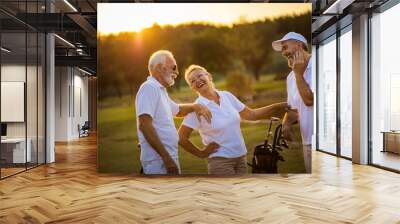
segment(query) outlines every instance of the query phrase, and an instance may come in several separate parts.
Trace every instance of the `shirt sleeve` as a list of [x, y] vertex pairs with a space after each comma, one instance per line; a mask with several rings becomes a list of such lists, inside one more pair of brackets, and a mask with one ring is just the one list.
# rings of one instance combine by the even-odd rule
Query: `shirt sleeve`
[[147, 114], [154, 118], [159, 100], [160, 96], [159, 92], [157, 92], [157, 89], [149, 85], [142, 85], [137, 94], [136, 99], [136, 112], [137, 116], [144, 115], [142, 114]]
[[227, 91], [224, 92], [228, 95], [229, 100], [234, 108], [239, 112], [241, 112], [244, 108], [245, 110], [246, 105], [242, 103], [238, 98], [231, 93]]
[[182, 125], [184, 125], [193, 129], [199, 129], [200, 125], [200, 124], [194, 112], [190, 113], [184, 117], [184, 119], [182, 123]]
[[287, 78], [286, 82], [287, 96], [287, 102], [290, 107], [294, 109], [293, 107], [294, 107], [292, 96], [291, 92], [290, 94], [291, 89], [289, 88], [292, 88], [290, 81], [290, 74]]
[[172, 113], [174, 116], [179, 113], [179, 105], [172, 100], [168, 97], [169, 98], [169, 102]]

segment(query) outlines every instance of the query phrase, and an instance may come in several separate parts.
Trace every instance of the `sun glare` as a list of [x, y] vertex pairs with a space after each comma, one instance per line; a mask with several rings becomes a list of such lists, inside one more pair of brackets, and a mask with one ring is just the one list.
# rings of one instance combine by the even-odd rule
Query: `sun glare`
[[311, 11], [311, 4], [309, 3], [251, 3], [167, 3], [98, 3], [98, 31], [100, 35], [106, 35], [111, 33], [126, 32], [138, 32], [145, 28], [151, 27], [155, 23], [159, 25], [175, 25], [183, 23], [196, 22], [209, 23], [221, 25], [230, 25], [236, 22], [243, 21], [251, 21], [269, 18], [274, 18], [285, 15], [305, 13]]

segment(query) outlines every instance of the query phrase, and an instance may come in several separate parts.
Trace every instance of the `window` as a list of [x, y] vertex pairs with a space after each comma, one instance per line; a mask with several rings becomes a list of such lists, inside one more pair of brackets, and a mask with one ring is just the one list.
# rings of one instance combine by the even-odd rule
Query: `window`
[[[2, 115], [1, 123], [5, 130], [2, 133], [2, 138], [0, 146], [0, 178], [4, 178], [11, 175], [18, 173], [45, 163], [45, 67], [45, 35], [31, 27], [0, 11], [0, 17], [9, 22], [0, 24], [0, 40], [1, 50], [0, 65], [1, 69], [0, 78], [1, 86], [0, 84], [2, 102], [0, 106], [0, 110]], [[44, 4], [43, 0], [32, 2], [19, 2], [17, 11], [20, 13], [31, 13], [42, 12], [40, 5]], [[11, 7], [16, 5], [12, 2], [2, 2], [0, 5], [6, 4]]]
[[352, 37], [351, 24], [341, 32], [340, 40], [340, 106], [340, 155], [345, 157], [352, 158]]
[[318, 149], [324, 151], [331, 153], [336, 153], [336, 83], [336, 36], [334, 35], [319, 45], [318, 52], [318, 105]]
[[371, 158], [373, 164], [397, 170], [400, 170], [400, 136], [400, 102], [399, 98], [400, 94], [400, 69], [398, 59], [398, 52], [400, 52], [400, 46], [397, 41], [400, 39], [400, 34], [395, 27], [398, 27], [398, 21], [400, 21], [400, 6], [399, 4], [379, 14], [375, 14], [371, 19], [371, 84], [370, 114], [372, 123], [370, 132], [372, 141]]

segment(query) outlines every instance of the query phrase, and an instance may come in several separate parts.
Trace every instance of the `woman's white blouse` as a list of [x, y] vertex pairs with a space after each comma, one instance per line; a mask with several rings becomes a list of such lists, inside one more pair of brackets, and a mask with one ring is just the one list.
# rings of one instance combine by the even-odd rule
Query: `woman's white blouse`
[[211, 125], [202, 116], [200, 123], [194, 112], [189, 114], [184, 119], [182, 125], [199, 131], [201, 137], [204, 145], [207, 145], [212, 142], [217, 142], [220, 146], [217, 152], [210, 155], [209, 158], [215, 157], [234, 158], [245, 155], [247, 152], [245, 144], [240, 127], [240, 117], [239, 113], [246, 107], [243, 103], [238, 100], [234, 95], [227, 91], [217, 91], [220, 98], [220, 106], [213, 101], [211, 101], [204, 97], [200, 96], [196, 99], [196, 102], [205, 106], [211, 111], [212, 115]]

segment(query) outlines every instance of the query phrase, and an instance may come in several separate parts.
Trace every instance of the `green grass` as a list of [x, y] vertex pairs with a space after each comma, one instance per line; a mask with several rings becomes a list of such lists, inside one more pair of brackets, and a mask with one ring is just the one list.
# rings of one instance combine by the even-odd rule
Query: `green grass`
[[[138, 144], [134, 105], [131, 96], [124, 96], [120, 98], [116, 97], [104, 99], [99, 103], [98, 118], [98, 162], [99, 172], [112, 173], [139, 173], [140, 169], [140, 155], [137, 145]], [[264, 106], [271, 103], [285, 101], [286, 95], [285, 80], [274, 81], [272, 76], [262, 76], [261, 80], [253, 85], [256, 93], [256, 101], [245, 103], [251, 107]], [[251, 162], [253, 148], [257, 145], [263, 143], [266, 135], [266, 121], [255, 123], [248, 123], [242, 122], [241, 128], [248, 151], [248, 161]], [[297, 143], [289, 149], [281, 152], [286, 161], [278, 163], [278, 171], [281, 173], [300, 173], [305, 172], [301, 147]], [[198, 158], [179, 148], [179, 157], [183, 174], [207, 174], [207, 169], [206, 160]], [[170, 92], [170, 97], [178, 102], [191, 102], [196, 98], [196, 94], [191, 91], [188, 87], [184, 87], [177, 91]], [[191, 137], [192, 142], [197, 145], [202, 146], [200, 137], [198, 132], [194, 132]], [[216, 83], [217, 89], [224, 89], [225, 84], [222, 80]], [[175, 118], [175, 126], [178, 128], [183, 118]], [[296, 132], [298, 143], [300, 139], [299, 130]]]

